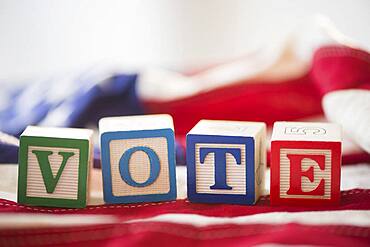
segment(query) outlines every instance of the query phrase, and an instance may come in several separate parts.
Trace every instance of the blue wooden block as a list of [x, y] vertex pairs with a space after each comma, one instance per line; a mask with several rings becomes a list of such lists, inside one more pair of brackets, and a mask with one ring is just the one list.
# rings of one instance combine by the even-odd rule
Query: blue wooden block
[[116, 117], [103, 118], [99, 122], [99, 128], [101, 135], [101, 153], [103, 180], [104, 201], [107, 203], [129, 203], [152, 202], [175, 200], [177, 195], [176, 186], [176, 178], [175, 155], [173, 121], [170, 115], [144, 115], [142, 116]]
[[249, 204], [254, 204], [262, 193], [264, 186], [264, 176], [266, 164], [266, 149], [265, 145], [266, 131], [265, 123], [253, 122], [225, 121], [207, 120], [202, 120], [187, 134], [187, 171], [188, 199], [193, 202], [208, 203]]

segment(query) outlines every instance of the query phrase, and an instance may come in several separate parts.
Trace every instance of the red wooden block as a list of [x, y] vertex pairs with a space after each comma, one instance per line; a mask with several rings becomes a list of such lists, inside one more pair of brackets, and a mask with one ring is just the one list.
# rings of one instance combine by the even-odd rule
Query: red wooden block
[[341, 156], [341, 129], [339, 125], [327, 123], [287, 122], [276, 122], [274, 125], [271, 146], [271, 186], [270, 190], [271, 204], [276, 205], [286, 204], [289, 205], [313, 205], [334, 204], [339, 202], [340, 198], [340, 178]]

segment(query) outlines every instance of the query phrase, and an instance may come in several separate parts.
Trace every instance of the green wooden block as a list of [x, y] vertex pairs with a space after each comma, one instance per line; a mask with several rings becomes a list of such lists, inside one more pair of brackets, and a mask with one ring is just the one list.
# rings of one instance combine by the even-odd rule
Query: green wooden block
[[62, 128], [54, 128], [29, 126], [23, 133], [20, 138], [19, 162], [18, 183], [18, 202], [27, 205], [56, 207], [77, 208], [82, 208], [86, 206], [88, 195], [88, 182], [89, 170], [93, 161], [92, 142], [92, 130], [84, 129]]

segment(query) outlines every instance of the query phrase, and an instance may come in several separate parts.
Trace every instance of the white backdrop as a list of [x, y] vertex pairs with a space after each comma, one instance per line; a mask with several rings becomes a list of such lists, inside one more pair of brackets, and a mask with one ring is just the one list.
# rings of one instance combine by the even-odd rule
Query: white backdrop
[[370, 49], [370, 0], [340, 0], [334, 1], [312, 0], [308, 1], [298, 0], [263, 1], [241, 0], [161, 0], [157, 1], [73, 0], [23, 0], [0, 0], [0, 81], [17, 79], [77, 69], [99, 63], [117, 63], [127, 68], [147, 66], [160, 66], [171, 69], [182, 70], [239, 57], [254, 49], [283, 38], [294, 29], [310, 22], [313, 15], [321, 14], [329, 17], [341, 32], [354, 39], [365, 48]]

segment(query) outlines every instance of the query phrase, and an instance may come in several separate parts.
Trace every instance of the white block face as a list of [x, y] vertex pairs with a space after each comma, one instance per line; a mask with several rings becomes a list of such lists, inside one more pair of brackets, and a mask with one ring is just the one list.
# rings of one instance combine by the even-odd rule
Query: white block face
[[27, 136], [40, 136], [45, 137], [62, 138], [89, 140], [93, 134], [93, 131], [89, 129], [73, 128], [48, 127], [42, 126], [28, 126], [24, 132], [23, 131], [22, 135]]
[[[169, 192], [170, 188], [169, 173], [168, 150], [167, 139], [164, 137], [154, 137], [152, 138], [129, 139], [111, 140], [109, 144], [111, 165], [112, 183], [112, 194], [115, 196], [130, 196], [154, 194], [165, 194]], [[133, 187], [124, 182], [121, 176], [119, 168], [119, 162], [123, 154], [129, 149], [137, 146], [144, 146], [152, 149], [158, 156], [160, 163], [160, 171], [157, 179], [151, 184], [145, 187]], [[140, 183], [146, 182], [150, 175], [150, 163], [148, 155], [144, 152], [138, 151], [133, 153], [129, 162], [129, 171], [132, 178], [135, 182]]]
[[275, 122], [274, 126], [274, 130], [272, 136], [272, 140], [300, 141], [322, 141], [329, 142], [327, 141], [337, 142], [341, 142], [341, 129], [339, 125], [330, 123], [321, 123], [299, 122]]
[[[318, 199], [330, 199], [331, 193], [331, 166], [332, 162], [331, 157], [332, 157], [331, 150], [323, 149], [292, 149], [282, 148], [280, 151], [280, 198], [295, 198]], [[306, 177], [302, 175], [302, 192], [308, 192], [313, 191], [319, 184], [323, 178], [325, 180], [325, 184], [324, 195], [288, 195], [287, 192], [290, 186], [290, 161], [287, 156], [287, 154], [302, 154], [321, 155], [325, 155], [325, 169], [321, 170], [318, 164], [314, 160], [306, 158], [302, 160], [302, 171], [307, 171], [310, 167], [314, 167], [314, 181], [312, 182]]]
[[167, 114], [155, 114], [151, 115], [144, 115], [130, 116], [112, 117], [108, 117], [100, 119], [99, 124], [99, 129], [101, 133], [108, 132], [113, 131], [111, 130], [118, 131], [146, 130], [161, 129], [168, 128], [174, 130], [173, 120], [171, 116]]
[[[196, 188], [196, 193], [215, 194], [229, 194], [246, 195], [246, 150], [245, 145], [241, 144], [226, 144], [204, 143], [197, 143], [195, 146]], [[200, 148], [236, 148], [241, 150], [241, 163], [237, 164], [235, 159], [230, 153], [226, 154], [226, 179], [227, 185], [233, 188], [230, 190], [210, 189], [210, 185], [211, 186], [215, 184], [215, 166], [214, 153], [209, 153], [206, 157], [203, 164], [200, 161]]]
[[254, 136], [265, 127], [265, 124], [260, 122], [233, 121], [213, 120], [202, 120], [197, 123], [197, 125], [188, 133], [191, 134], [212, 135], [216, 134], [220, 136], [245, 136], [247, 137]]
[[[79, 165], [80, 152], [79, 149], [70, 148], [52, 147], [47, 147], [29, 146], [28, 151], [27, 181], [27, 187], [26, 196], [29, 197], [55, 198], [64, 199], [71, 199], [76, 200], [78, 196], [78, 187]], [[40, 166], [37, 159], [36, 155], [32, 151], [34, 150], [47, 151], [51, 151], [54, 153], [49, 156], [49, 161], [52, 172], [54, 177], [55, 177], [62, 163], [63, 156], [57, 154], [60, 152], [72, 152], [75, 154], [68, 159], [63, 171], [53, 193], [47, 193], [43, 178], [41, 172]]]

